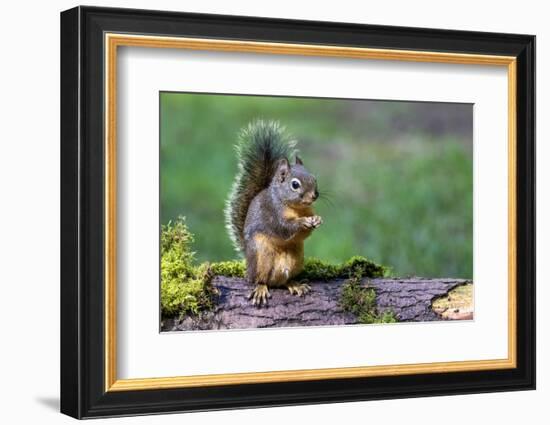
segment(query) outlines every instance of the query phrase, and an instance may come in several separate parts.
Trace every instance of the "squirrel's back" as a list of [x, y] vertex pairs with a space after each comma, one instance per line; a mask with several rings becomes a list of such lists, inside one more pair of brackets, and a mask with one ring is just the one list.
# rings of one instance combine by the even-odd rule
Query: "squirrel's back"
[[289, 138], [284, 129], [278, 122], [258, 120], [250, 124], [242, 130], [236, 147], [238, 170], [225, 209], [226, 226], [235, 247], [240, 252], [244, 249], [243, 231], [248, 210], [251, 202], [260, 192], [269, 186], [275, 173], [278, 161], [283, 158], [289, 158], [294, 154], [295, 142]]

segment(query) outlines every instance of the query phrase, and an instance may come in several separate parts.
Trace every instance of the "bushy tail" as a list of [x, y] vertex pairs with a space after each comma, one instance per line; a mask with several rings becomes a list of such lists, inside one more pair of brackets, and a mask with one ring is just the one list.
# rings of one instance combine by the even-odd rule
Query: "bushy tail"
[[236, 147], [238, 170], [228, 198], [226, 202], [225, 215], [226, 225], [230, 237], [237, 251], [242, 251], [244, 247], [243, 233], [245, 221], [249, 206], [254, 197], [264, 189], [268, 187], [275, 173], [278, 161], [283, 158], [289, 159], [294, 154], [295, 143], [286, 133], [284, 128], [278, 122], [258, 120], [252, 123], [242, 130]]

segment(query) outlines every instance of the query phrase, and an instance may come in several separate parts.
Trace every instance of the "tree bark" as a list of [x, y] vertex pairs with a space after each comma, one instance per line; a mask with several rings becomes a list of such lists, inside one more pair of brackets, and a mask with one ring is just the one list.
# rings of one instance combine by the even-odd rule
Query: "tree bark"
[[[358, 324], [358, 319], [353, 314], [343, 311], [339, 303], [344, 280], [340, 279], [327, 282], [310, 282], [313, 291], [301, 297], [290, 294], [286, 289], [276, 288], [270, 289], [271, 296], [267, 307], [259, 308], [252, 306], [248, 298], [252, 287], [243, 279], [217, 276], [212, 283], [220, 293], [214, 310], [195, 316], [188, 316], [180, 318], [163, 318], [161, 326], [163, 331], [261, 328], [307, 326], [324, 326]], [[441, 308], [437, 313], [432, 307], [433, 301], [445, 296], [452, 290], [471, 281], [459, 279], [430, 279], [414, 277], [410, 278], [387, 278], [363, 279], [362, 285], [375, 289], [378, 312], [383, 312], [389, 309], [396, 315], [398, 321], [413, 322], [453, 319], [471, 319], [471, 315], [441, 315]]]

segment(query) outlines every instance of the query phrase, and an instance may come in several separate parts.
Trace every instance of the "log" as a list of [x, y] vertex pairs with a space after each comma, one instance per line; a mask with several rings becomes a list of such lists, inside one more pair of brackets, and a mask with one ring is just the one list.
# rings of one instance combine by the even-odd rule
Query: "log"
[[[327, 282], [309, 282], [313, 290], [305, 296], [299, 297], [291, 294], [285, 289], [276, 288], [270, 289], [271, 295], [268, 306], [260, 308], [252, 306], [248, 298], [252, 287], [243, 279], [218, 276], [213, 279], [212, 283], [219, 293], [217, 303], [213, 310], [194, 316], [187, 316], [179, 318], [162, 318], [161, 331], [263, 328], [306, 326], [326, 326], [355, 324], [359, 323], [357, 317], [343, 310], [339, 304], [344, 279], [338, 279]], [[434, 279], [411, 277], [409, 278], [378, 278], [362, 280], [361, 285], [373, 288], [375, 292], [378, 311], [383, 312], [390, 309], [400, 322], [415, 322], [453, 319], [457, 320], [472, 319], [471, 314], [445, 314], [451, 308], [454, 312], [449, 294], [453, 289], [472, 283], [463, 279]], [[439, 300], [438, 309], [434, 310], [432, 303]]]

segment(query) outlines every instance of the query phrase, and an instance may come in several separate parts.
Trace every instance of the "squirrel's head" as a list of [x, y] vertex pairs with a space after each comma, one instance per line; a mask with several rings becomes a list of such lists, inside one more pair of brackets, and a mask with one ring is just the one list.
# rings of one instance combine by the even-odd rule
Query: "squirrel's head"
[[272, 186], [283, 202], [287, 205], [294, 208], [305, 208], [311, 206], [313, 202], [317, 199], [319, 195], [316, 179], [305, 167], [301, 159], [297, 155], [295, 159], [295, 164], [291, 165], [286, 158], [280, 159], [277, 164], [276, 171], [272, 181]]

